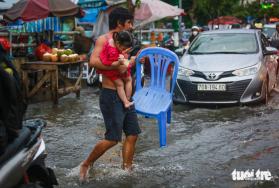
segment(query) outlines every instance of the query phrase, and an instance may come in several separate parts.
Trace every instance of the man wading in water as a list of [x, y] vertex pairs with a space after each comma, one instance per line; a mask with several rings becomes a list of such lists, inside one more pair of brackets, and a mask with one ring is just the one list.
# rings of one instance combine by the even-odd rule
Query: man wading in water
[[[134, 105], [129, 108], [125, 109], [122, 102], [117, 94], [116, 88], [113, 82], [107, 77], [103, 76], [102, 79], [102, 88], [99, 99], [100, 107], [104, 120], [106, 130], [105, 134], [105, 138], [97, 143], [87, 158], [87, 159], [82, 162], [80, 168], [80, 180], [83, 181], [85, 180], [88, 174], [89, 166], [94, 164], [95, 161], [100, 157], [108, 150], [122, 140], [122, 132], [123, 130], [126, 136], [123, 146], [122, 151], [123, 161], [122, 168], [126, 170], [131, 170], [133, 158], [135, 150], [135, 146], [137, 139], [138, 135], [141, 131], [139, 127], [138, 122], [137, 115], [135, 110]], [[97, 39], [95, 47], [90, 58], [90, 66], [100, 70], [119, 70], [119, 72], [124, 72], [127, 70], [127, 66], [123, 65], [115, 66], [117, 67], [103, 65], [100, 59], [100, 53], [104, 45], [108, 40], [112, 38], [113, 32], [118, 32], [124, 30], [132, 30], [132, 25], [133, 17], [126, 8], [119, 8], [114, 9], [109, 16], [109, 32], [101, 36]]]

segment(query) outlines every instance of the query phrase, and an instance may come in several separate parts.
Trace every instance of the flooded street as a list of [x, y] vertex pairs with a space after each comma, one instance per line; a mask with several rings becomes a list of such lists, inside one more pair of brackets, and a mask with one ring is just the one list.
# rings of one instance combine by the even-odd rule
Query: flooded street
[[[137, 143], [134, 169], [131, 173], [121, 170], [121, 143], [116, 146], [98, 160], [91, 171], [89, 181], [81, 186], [78, 181], [79, 165], [81, 161], [85, 159], [97, 141], [103, 138], [104, 130], [104, 125], [98, 102], [98, 88], [84, 88], [81, 93], [81, 99], [76, 100], [75, 95], [69, 95], [60, 99], [57, 107], [53, 109], [51, 101], [29, 105], [26, 117], [39, 117], [47, 121], [47, 126], [43, 131], [48, 153], [47, 164], [54, 169], [61, 188], [80, 187], [88, 188], [95, 187], [200, 187], [231, 187], [236, 188], [249, 187], [279, 187], [278, 177], [279, 173], [279, 97], [278, 93], [273, 92], [269, 105], [223, 107], [215, 108], [193, 107], [178, 105], [174, 107], [172, 123], [168, 128], [167, 148], [159, 148], [158, 132], [156, 121], [139, 116], [142, 132]], [[231, 174], [235, 169], [240, 171], [253, 170], [270, 171], [273, 177], [272, 181], [233, 181]]]

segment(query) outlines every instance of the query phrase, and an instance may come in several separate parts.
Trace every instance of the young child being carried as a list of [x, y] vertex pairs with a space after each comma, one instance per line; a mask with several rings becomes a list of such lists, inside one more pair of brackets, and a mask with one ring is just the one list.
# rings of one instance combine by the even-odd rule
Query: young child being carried
[[122, 31], [118, 32], [114, 32], [111, 39], [108, 39], [108, 40], [105, 44], [100, 54], [100, 58], [102, 63], [107, 66], [116, 66], [123, 65], [123, 64], [127, 66], [127, 70], [125, 73], [121, 73], [116, 70], [102, 70], [99, 72], [112, 80], [116, 87], [117, 91], [119, 97], [123, 103], [125, 108], [129, 108], [134, 103], [129, 101], [130, 98], [132, 93], [132, 86], [131, 69], [132, 63], [134, 63], [135, 58], [133, 57], [131, 58], [131, 62], [124, 58], [123, 52], [127, 51], [132, 45], [132, 38], [131, 34], [127, 31]]

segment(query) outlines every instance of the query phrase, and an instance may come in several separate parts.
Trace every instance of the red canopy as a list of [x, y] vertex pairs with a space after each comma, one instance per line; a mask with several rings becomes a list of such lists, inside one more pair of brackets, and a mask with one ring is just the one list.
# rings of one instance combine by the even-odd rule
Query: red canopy
[[78, 6], [69, 0], [20, 0], [11, 7], [3, 16], [5, 20], [10, 21], [15, 21], [19, 19], [21, 19], [25, 21], [32, 21], [45, 18], [49, 16], [55, 16], [59, 17], [68, 16], [80, 16], [80, 17], [84, 15], [84, 13], [79, 6]]
[[209, 21], [208, 24], [209, 25], [223, 25], [236, 24], [240, 24], [242, 21], [239, 19], [235, 17], [231, 16], [223, 16], [219, 17]]

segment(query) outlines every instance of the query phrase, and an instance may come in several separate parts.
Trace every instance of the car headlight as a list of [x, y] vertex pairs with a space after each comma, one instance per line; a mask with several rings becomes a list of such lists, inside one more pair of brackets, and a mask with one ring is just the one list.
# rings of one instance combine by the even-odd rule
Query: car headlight
[[244, 76], [253, 75], [257, 73], [259, 71], [260, 67], [261, 64], [259, 63], [253, 66], [241, 69], [236, 70], [232, 72], [233, 75], [240, 76]]
[[187, 76], [188, 77], [194, 74], [195, 72], [189, 69], [181, 67], [179, 67], [178, 71], [178, 75], [183, 76]]

